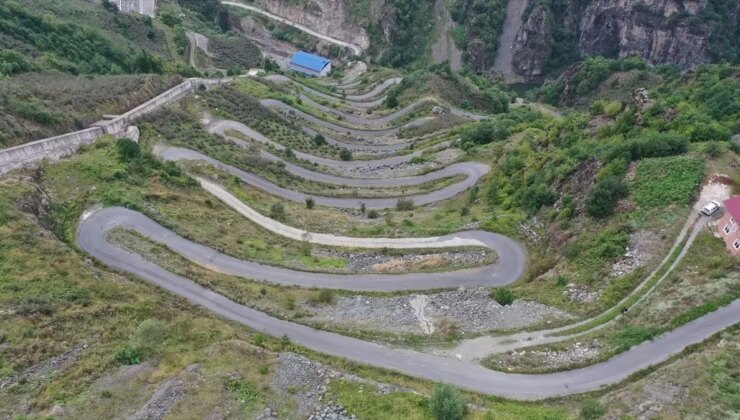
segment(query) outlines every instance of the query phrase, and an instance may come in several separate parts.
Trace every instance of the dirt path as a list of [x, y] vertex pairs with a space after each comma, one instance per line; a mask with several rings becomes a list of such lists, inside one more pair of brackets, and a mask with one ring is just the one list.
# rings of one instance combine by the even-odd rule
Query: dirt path
[[243, 8], [263, 15], [269, 18], [288, 25], [321, 39], [340, 46], [352, 49], [355, 55], [361, 55], [364, 49], [359, 45], [347, 42], [319, 33], [308, 27], [260, 9], [254, 6], [232, 1], [223, 1], [222, 3], [226, 5]]
[[502, 74], [506, 82], [510, 84], [524, 82], [523, 78], [515, 73], [512, 66], [513, 49], [517, 33], [522, 24], [522, 17], [529, 0], [509, 0], [506, 10], [506, 16], [502, 33], [499, 42], [499, 47], [495, 61], [494, 68]]
[[438, 64], [448, 61], [452, 70], [458, 70], [462, 68], [462, 53], [455, 45], [452, 36], [452, 31], [455, 24], [451, 17], [449, 9], [450, 5], [448, 0], [436, 0], [435, 7], [435, 12], [437, 24], [436, 31], [437, 35], [437, 39], [431, 48], [433, 63]]

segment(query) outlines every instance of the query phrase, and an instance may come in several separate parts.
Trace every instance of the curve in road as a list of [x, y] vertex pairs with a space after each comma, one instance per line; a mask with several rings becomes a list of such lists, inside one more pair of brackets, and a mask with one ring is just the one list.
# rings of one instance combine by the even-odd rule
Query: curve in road
[[[517, 280], [521, 275], [526, 265], [526, 254], [519, 244], [503, 235], [482, 231], [466, 231], [440, 237], [397, 239], [365, 239], [356, 241], [375, 249], [386, 243], [414, 249], [417, 245], [427, 248], [448, 248], [452, 246], [480, 246], [489, 248], [498, 254], [497, 262], [485, 266], [444, 273], [368, 274], [351, 275], [304, 272], [237, 259], [186, 239], [165, 228], [138, 212], [118, 207], [111, 207], [97, 211], [85, 220], [78, 231], [79, 239], [85, 250], [104, 261], [117, 247], [107, 242], [106, 233], [117, 226], [134, 230], [165, 246], [193, 262], [218, 272], [250, 279], [284, 285], [327, 288], [357, 291], [393, 291], [485, 286], [502, 286]], [[331, 243], [328, 235], [316, 237]], [[99, 251], [90, 252], [89, 247]]]
[[[512, 374], [492, 371], [475, 364], [409, 350], [395, 349], [281, 320], [234, 302], [185, 278], [169, 272], [137, 255], [109, 243], [105, 233], [118, 225], [139, 230], [148, 236], [153, 235], [183, 241], [184, 248], [175, 252], [195, 252], [192, 257], [201, 258], [207, 255], [220, 258], [212, 252], [175, 235], [139, 213], [121, 208], [107, 208], [84, 215], [78, 227], [76, 238], [78, 246], [92, 256], [110, 267], [132, 274], [175, 294], [218, 315], [273, 336], [287, 336], [291, 341], [315, 351], [429, 380], [445, 382], [477, 392], [518, 399], [539, 399], [585, 392], [624, 380], [630, 375], [669, 358], [685, 349], [734, 324], [740, 319], [740, 300], [647, 342], [641, 344], [605, 362], [577, 370], [548, 374], [534, 375]], [[290, 280], [300, 279], [309, 273], [293, 272]]]
[[[402, 155], [374, 159], [345, 161], [326, 158], [299, 151], [292, 151], [297, 158], [312, 163], [334, 168], [338, 167], [351, 169], [376, 167], [399, 164], [411, 161], [415, 157], [420, 156], [422, 151], [418, 150]], [[271, 147], [279, 151], [285, 151], [286, 147], [270, 139], [253, 129], [240, 122], [231, 120], [220, 120], [211, 122], [206, 125], [206, 130], [242, 147], [250, 147], [249, 143], [229, 135], [228, 131], [236, 131], [253, 140]], [[389, 149], [390, 146], [362, 146], [345, 143], [325, 137], [327, 143], [340, 147], [346, 147], [352, 150], [367, 151], [368, 147], [373, 148], [377, 151], [391, 152], [396, 150]], [[450, 142], [442, 142], [433, 147], [440, 148], [448, 146]], [[405, 148], [412, 143], [400, 143], [391, 146]], [[311, 136], [316, 135], [315, 131]]]
[[[304, 203], [307, 198], [313, 198], [316, 204], [329, 207], [344, 208], [358, 208], [364, 204], [367, 209], [383, 209], [395, 207], [398, 201], [398, 197], [392, 198], [341, 198], [313, 195], [283, 188], [260, 176], [245, 171], [224, 163], [194, 150], [176, 147], [156, 146], [153, 150], [154, 155], [164, 160], [179, 161], [184, 160], [201, 162], [211, 165], [236, 177], [244, 182], [271, 194], [293, 202]], [[469, 175], [465, 180], [431, 192], [404, 197], [412, 200], [417, 205], [424, 205], [451, 198], [465, 191], [476, 183], [478, 179], [487, 173], [491, 169], [487, 165], [476, 163], [463, 168], [454, 168], [465, 172]], [[360, 186], [368, 186], [364, 182], [379, 182], [391, 187], [393, 183], [385, 184], [394, 179], [368, 179], [356, 184]], [[354, 178], [342, 178], [344, 185], [353, 182]], [[327, 174], [313, 173], [317, 175], [332, 176]], [[305, 168], [296, 167], [301, 170]]]

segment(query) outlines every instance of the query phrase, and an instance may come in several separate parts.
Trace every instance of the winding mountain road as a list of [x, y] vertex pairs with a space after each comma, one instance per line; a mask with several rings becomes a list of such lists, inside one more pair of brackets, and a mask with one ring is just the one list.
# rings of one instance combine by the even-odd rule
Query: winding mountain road
[[[139, 213], [127, 209], [112, 207], [85, 214], [79, 225], [76, 238], [79, 247], [108, 266], [134, 275], [175, 294], [218, 315], [273, 336], [288, 336], [291, 341], [315, 351], [429, 380], [446, 382], [472, 391], [517, 399], [540, 399], [589, 391], [624, 380], [630, 375], [669, 358], [690, 345], [695, 344], [736, 323], [740, 316], [740, 301], [735, 301], [729, 305], [678, 328], [651, 341], [647, 341], [605, 362], [577, 370], [548, 374], [531, 375], [503, 373], [489, 370], [475, 364], [409, 350], [395, 349], [281, 320], [234, 302], [185, 278], [169, 272], [137, 255], [122, 249], [108, 242], [105, 233], [118, 226], [133, 229], [164, 243], [185, 256], [212, 266], [255, 274], [255, 279], [259, 279], [266, 274], [262, 269], [276, 270], [285, 272], [270, 272], [268, 280], [279, 283], [284, 274], [289, 284], [299, 282], [311, 284], [310, 273], [295, 272], [251, 263], [246, 267], [243, 262], [227, 257], [178, 236]], [[406, 283], [391, 275], [394, 279], [385, 284], [393, 290]], [[327, 275], [319, 275], [321, 285], [332, 283]], [[342, 286], [360, 276], [344, 276]], [[423, 287], [434, 287], [427, 281], [423, 280]]]
[[[329, 207], [342, 208], [359, 208], [363, 203], [367, 209], [383, 209], [396, 207], [399, 197], [387, 198], [340, 198], [307, 194], [281, 187], [258, 175], [239, 169], [196, 151], [178, 147], [156, 146], [153, 150], [153, 154], [163, 160], [179, 161], [183, 160], [192, 161], [197, 161], [211, 165], [236, 177], [242, 181], [275, 196], [298, 203], [304, 203], [307, 198], [313, 198], [316, 204]], [[476, 183], [478, 179], [487, 173], [491, 169], [487, 165], [473, 162], [466, 166], [457, 166], [452, 170], [461, 172], [444, 172], [447, 168], [435, 172], [452, 176], [459, 173], [467, 174], [467, 179], [434, 191], [405, 197], [412, 200], [416, 205], [428, 204], [451, 198], [465, 191]], [[367, 186], [371, 183], [386, 186], [393, 186], [394, 179], [368, 179], [358, 182], [356, 178], [336, 178], [345, 185]], [[334, 177], [331, 175], [314, 172], [310, 175], [316, 179]], [[407, 178], [418, 180], [427, 175]], [[295, 171], [301, 170], [309, 172], [303, 168], [296, 166]], [[410, 184], [398, 183], [402, 186]]]

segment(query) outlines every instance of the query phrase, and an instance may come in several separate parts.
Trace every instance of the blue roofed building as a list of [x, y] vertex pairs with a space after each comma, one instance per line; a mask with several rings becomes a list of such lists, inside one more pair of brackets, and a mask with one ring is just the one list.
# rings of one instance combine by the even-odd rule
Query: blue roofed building
[[303, 51], [298, 51], [291, 56], [289, 67], [290, 70], [298, 72], [308, 76], [313, 76], [318, 77], [327, 76], [331, 71], [331, 67], [332, 63], [330, 59]]

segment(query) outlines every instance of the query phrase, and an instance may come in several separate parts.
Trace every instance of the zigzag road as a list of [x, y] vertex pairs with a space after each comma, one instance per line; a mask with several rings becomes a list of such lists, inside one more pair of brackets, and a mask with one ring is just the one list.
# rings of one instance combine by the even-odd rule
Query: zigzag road
[[[121, 208], [108, 208], [85, 215], [79, 226], [76, 237], [78, 246], [95, 258], [114, 268], [127, 272], [175, 294], [218, 315], [274, 336], [286, 335], [294, 342], [316, 351], [430, 380], [446, 382], [477, 392], [519, 399], [539, 399], [589, 391], [624, 380], [631, 374], [663, 361], [692, 344], [698, 343], [715, 333], [736, 323], [740, 316], [740, 300], [655, 339], [641, 344], [624, 353], [605, 362], [573, 371], [536, 375], [510, 374], [488, 370], [478, 365], [452, 359], [406, 350], [389, 348], [361, 340], [323, 331], [281, 320], [236, 303], [187, 279], [171, 273], [135, 254], [126, 251], [108, 242], [105, 233], [117, 226], [130, 228], [161, 241], [189, 258], [198, 258], [211, 266], [246, 269], [239, 260], [234, 260], [175, 235], [139, 213]], [[288, 276], [287, 281], [311, 283], [307, 278], [311, 274], [258, 266], [254, 278], [265, 276], [271, 281], [278, 282], [281, 275]], [[394, 290], [400, 282], [396, 275], [386, 283]], [[337, 280], [345, 284], [359, 276], [347, 276]], [[328, 275], [319, 275], [317, 281], [330, 282]], [[423, 287], [434, 287], [433, 283], [423, 280]], [[258, 271], [262, 269], [285, 271], [281, 273]]]
[[[274, 336], [286, 335], [294, 342], [316, 351], [430, 380], [447, 382], [472, 391], [519, 399], [539, 399], [589, 391], [624, 380], [630, 375], [668, 358], [720, 331], [737, 323], [740, 318], [740, 300], [599, 364], [572, 371], [537, 375], [510, 374], [488, 370], [474, 363], [401, 349], [395, 349], [277, 319], [234, 302], [187, 279], [169, 272], [137, 255], [108, 242], [106, 233], [117, 226], [133, 229], [197, 263], [219, 272], [286, 285], [369, 291], [411, 290], [465, 286], [498, 286], [511, 283], [521, 276], [526, 265], [526, 253], [518, 243], [504, 236], [482, 231], [467, 231], [440, 237], [395, 239], [351, 238], [306, 232], [280, 224], [255, 212], [216, 184], [200, 178], [201, 186], [241, 214], [273, 232], [292, 238], [335, 245], [350, 243], [363, 247], [428, 248], [456, 246], [485, 246], [495, 251], [499, 257], [496, 263], [487, 266], [447, 273], [413, 273], [398, 275], [338, 275], [302, 272], [236, 259], [181, 237], [161, 226], [140, 213], [117, 207], [101, 209], [83, 215], [76, 236], [77, 246], [107, 265], [139, 277], [228, 319]], [[159, 148], [154, 152], [166, 159], [197, 159], [219, 167], [249, 183], [276, 195], [296, 201], [303, 201], [306, 196], [298, 192], [281, 189], [268, 181], [187, 149]], [[482, 168], [473, 163], [467, 180], [452, 186], [454, 195], [468, 188], [481, 176]], [[359, 200], [316, 197], [317, 204], [339, 207], [356, 207]], [[353, 130], [323, 122], [330, 128], [365, 135], [372, 133], [394, 134], [399, 128], [380, 130]], [[440, 200], [443, 189], [413, 198], [417, 204]], [[372, 208], [392, 207], [395, 199], [369, 199], [364, 201]], [[312, 122], [322, 121], [276, 101], [270, 105], [292, 111]], [[365, 186], [367, 182], [392, 182], [398, 180], [354, 179]], [[299, 176], [327, 175], [309, 171]], [[409, 179], [422, 180], [423, 175]]]

